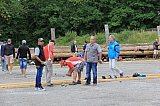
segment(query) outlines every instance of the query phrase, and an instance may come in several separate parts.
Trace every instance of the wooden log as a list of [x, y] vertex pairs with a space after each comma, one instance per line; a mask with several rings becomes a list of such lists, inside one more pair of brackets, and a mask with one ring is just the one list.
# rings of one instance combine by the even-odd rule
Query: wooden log
[[[121, 51], [120, 55], [125, 56], [140, 55], [152, 55], [153, 53], [153, 45], [151, 44], [134, 44], [136, 45], [132, 44], [122, 44], [120, 45], [121, 47]], [[70, 48], [70, 46], [57, 46], [55, 47], [54, 48], [54, 52], [55, 58], [67, 57], [71, 57], [72, 55]], [[108, 48], [105, 43], [104, 45], [100, 45], [102, 49], [103, 54], [108, 55]], [[83, 52], [83, 46], [78, 46], [78, 50], [79, 52]], [[34, 50], [34, 48], [30, 48], [31, 54], [32, 54], [32, 58], [33, 58]], [[135, 52], [135, 50], [137, 50], [138, 49], [143, 49], [144, 51], [144, 53], [143, 53], [140, 51]], [[16, 51], [17, 53], [17, 48]]]

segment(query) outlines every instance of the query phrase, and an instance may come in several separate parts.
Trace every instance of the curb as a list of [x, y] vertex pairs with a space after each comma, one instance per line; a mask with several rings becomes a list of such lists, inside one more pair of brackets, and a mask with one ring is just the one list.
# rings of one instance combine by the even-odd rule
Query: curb
[[[107, 79], [98, 78], [98, 82], [100, 83], [101, 82], [107, 82], [120, 81], [135, 80], [139, 80], [152, 79], [156, 79], [160, 78], [160, 74], [151, 74], [149, 75], [145, 75], [148, 77], [135, 77], [127, 76], [123, 78], [112, 79], [106, 78]], [[4, 84], [0, 84], [0, 90], [3, 89], [19, 88], [21, 88], [33, 87], [35, 86], [35, 82], [19, 82], [21, 83], [16, 83]], [[68, 84], [72, 82], [72, 80], [52, 80], [52, 83], [54, 83], [54, 85]], [[45, 82], [44, 80], [42, 83], [42, 84], [44, 87], [46, 83]], [[83, 78], [82, 83], [85, 83], [85, 81]]]

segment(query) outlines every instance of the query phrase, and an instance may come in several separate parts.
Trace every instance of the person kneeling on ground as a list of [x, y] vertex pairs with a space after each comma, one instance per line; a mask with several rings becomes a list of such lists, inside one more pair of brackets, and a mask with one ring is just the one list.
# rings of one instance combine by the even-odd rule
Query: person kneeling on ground
[[[65, 60], [61, 60], [60, 63], [61, 67], [66, 66], [70, 67], [69, 68], [69, 71], [67, 71], [72, 73], [73, 71], [73, 82], [70, 84], [68, 85], [74, 85], [81, 84], [81, 73], [83, 70], [84, 64], [84, 60], [82, 58], [76, 57], [71, 57]], [[78, 75], [78, 80], [76, 83], [77, 73]]]

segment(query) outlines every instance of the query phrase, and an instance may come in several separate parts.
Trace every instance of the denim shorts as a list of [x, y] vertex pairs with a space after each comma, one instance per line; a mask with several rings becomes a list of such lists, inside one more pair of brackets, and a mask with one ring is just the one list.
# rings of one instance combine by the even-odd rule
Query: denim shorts
[[27, 62], [28, 62], [27, 58], [20, 58], [20, 69], [27, 69]]

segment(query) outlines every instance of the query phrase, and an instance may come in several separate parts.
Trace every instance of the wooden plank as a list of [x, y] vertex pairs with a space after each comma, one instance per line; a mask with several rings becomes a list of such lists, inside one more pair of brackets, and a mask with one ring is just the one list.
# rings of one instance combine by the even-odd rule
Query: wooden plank
[[159, 43], [160, 41], [160, 26], [157, 26], [158, 38]]
[[108, 47], [109, 41], [109, 28], [107, 23], [105, 26], [104, 24], [105, 30], [106, 40], [106, 44]]

